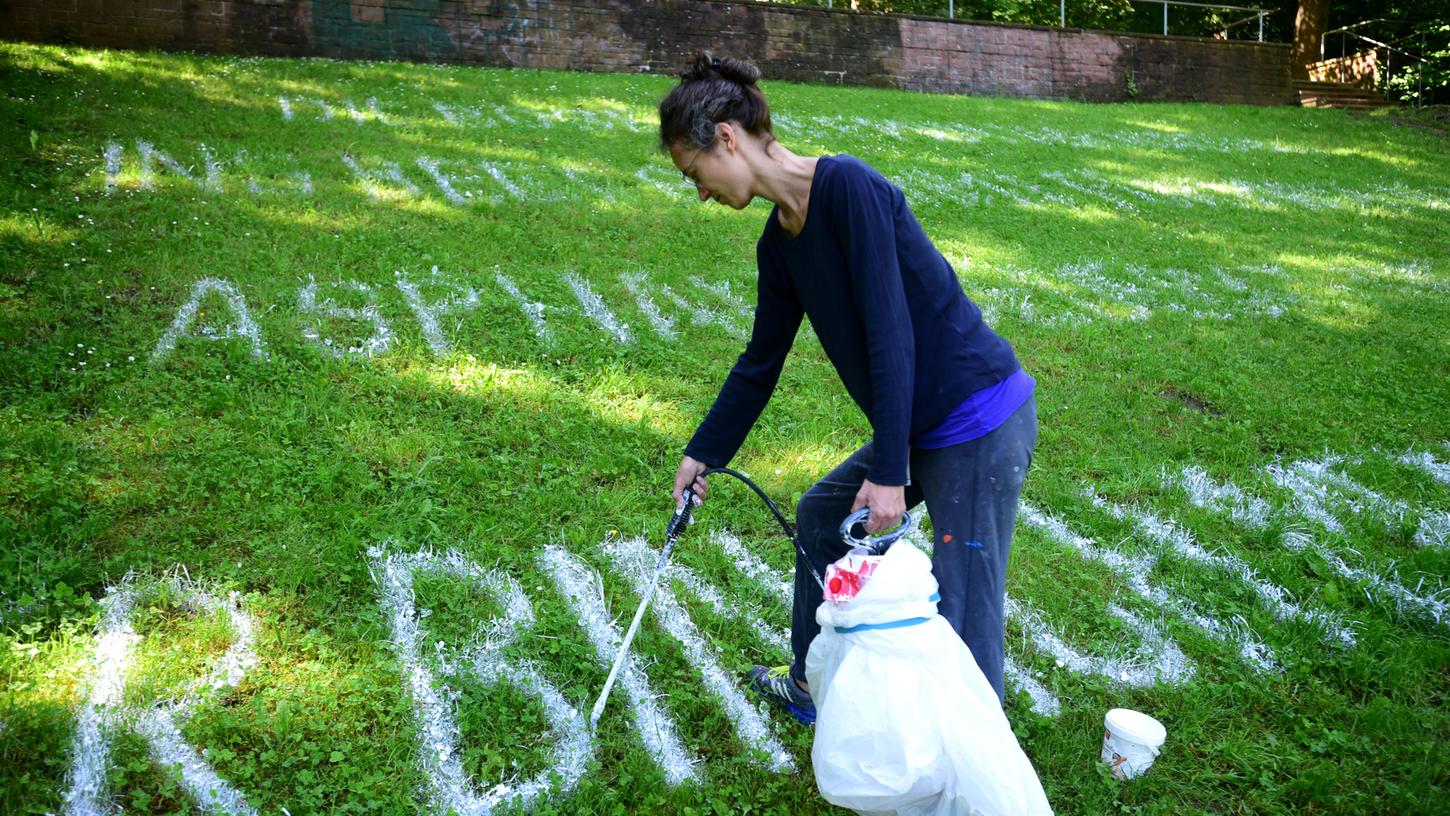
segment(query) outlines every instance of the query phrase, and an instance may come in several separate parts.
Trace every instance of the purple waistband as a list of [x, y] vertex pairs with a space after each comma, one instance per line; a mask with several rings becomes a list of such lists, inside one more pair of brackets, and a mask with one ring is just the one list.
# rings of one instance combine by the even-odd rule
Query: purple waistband
[[1020, 367], [1016, 372], [997, 384], [971, 394], [936, 425], [920, 434], [910, 442], [913, 448], [936, 449], [948, 447], [982, 437], [998, 427], [1032, 395], [1035, 389], [1035, 380]]

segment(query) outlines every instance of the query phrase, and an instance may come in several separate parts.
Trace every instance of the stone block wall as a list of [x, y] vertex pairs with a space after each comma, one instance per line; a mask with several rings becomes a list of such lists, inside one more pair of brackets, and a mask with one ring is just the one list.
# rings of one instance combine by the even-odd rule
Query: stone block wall
[[0, 38], [125, 49], [161, 49], [233, 54], [431, 61], [510, 67], [673, 74], [700, 49], [755, 60], [767, 78], [950, 93], [1113, 101], [1189, 101], [1287, 104], [1293, 101], [1287, 45], [992, 24], [721, 0], [10, 0], [0, 12]]

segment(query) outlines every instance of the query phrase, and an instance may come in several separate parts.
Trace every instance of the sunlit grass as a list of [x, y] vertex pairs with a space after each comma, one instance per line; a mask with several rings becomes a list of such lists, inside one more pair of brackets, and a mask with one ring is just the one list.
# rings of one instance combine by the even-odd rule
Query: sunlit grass
[[[591, 703], [605, 672], [536, 557], [558, 542], [596, 569], [610, 614], [627, 617], [638, 598], [598, 547], [610, 535], [658, 536], [678, 455], [744, 343], [764, 202], [740, 212], [700, 204], [656, 145], [654, 107], [672, 79], [383, 63], [261, 60], [0, 45], [8, 138], [0, 144], [0, 597], [0, 798], [18, 812], [59, 812], [104, 594], [128, 572], [145, 582], [179, 567], [213, 590], [237, 588], [257, 623], [257, 663], [237, 688], [200, 707], [182, 733], [262, 811], [417, 813], [423, 798], [416, 727], [367, 553], [374, 547], [460, 553], [520, 581], [540, 620], [514, 653], [537, 662], [576, 708]], [[802, 152], [852, 152], [900, 183], [920, 221], [1037, 380], [1042, 432], [1025, 499], [1103, 545], [1140, 555], [1158, 552], [1128, 523], [1095, 510], [1082, 489], [1177, 520], [1208, 550], [1237, 555], [1303, 605], [1350, 620], [1361, 641], [1353, 651], [1326, 644], [1312, 626], [1275, 618], [1236, 577], [1162, 555], [1149, 578], [1219, 620], [1240, 622], [1284, 660], [1283, 673], [1253, 674], [1229, 645], [1139, 597], [1126, 579], [1033, 529], [1019, 528], [1007, 589], [1079, 650], [1107, 656], [1135, 647], [1137, 634], [1105, 611], [1109, 601], [1160, 623], [1198, 668], [1192, 685], [1133, 689], [1062, 667], [1012, 623], [1008, 651], [1063, 704], [1059, 717], [1040, 717], [1015, 695], [1007, 711], [1060, 813], [1184, 813], [1215, 807], [1254, 813], [1431, 812], [1448, 784], [1434, 757], [1445, 729], [1446, 630], [1337, 572], [1323, 556], [1283, 546], [1285, 532], [1311, 532], [1328, 551], [1442, 599], [1450, 555], [1415, 543], [1422, 515], [1450, 510], [1450, 487], [1395, 457], [1412, 450], [1450, 460], [1445, 365], [1449, 324], [1445, 141], [1378, 116], [1232, 106], [1104, 105], [937, 96], [767, 82], [785, 143]], [[732, 811], [824, 813], [808, 773], [810, 735], [773, 722], [805, 773], [788, 777], [759, 769], [670, 637], [647, 624], [635, 648], [711, 783], [669, 789], [624, 718], [605, 726], [597, 760], [579, 789], [544, 804], [562, 813], [696, 812], [713, 799]], [[791, 513], [794, 499], [871, 435], [806, 327], [759, 422], [735, 460]], [[791, 548], [745, 488], [722, 481], [673, 558], [782, 627], [785, 611], [707, 538], [729, 529], [774, 570], [790, 568]], [[165, 602], [144, 613], [126, 700], [141, 707], [181, 694], [232, 641], [228, 622]], [[464, 681], [458, 706], [468, 772], [492, 783], [543, 768], [548, 733], [528, 695]], [[1340, 532], [1314, 527], [1265, 467], [1342, 456], [1339, 471], [1410, 510], [1350, 512]], [[1103, 711], [1120, 704], [1152, 711], [1170, 725], [1170, 744], [1152, 774], [1129, 787], [1102, 780], [1093, 763]], [[500, 610], [471, 585], [430, 577], [416, 585], [433, 669], [440, 653], [475, 642]], [[176, 780], [121, 728], [110, 788], [130, 812], [176, 812], [192, 806]], [[1283, 515], [1252, 529], [1192, 504], [1161, 480], [1190, 464], [1239, 486]], [[253, 358], [248, 340], [211, 341], [239, 321], [225, 299], [208, 296], [172, 351], [153, 352], [200, 278], [226, 279], [243, 297], [268, 356]], [[733, 670], [779, 659], [752, 633], [679, 590], [693, 620]], [[473, 290], [478, 306], [438, 312], [446, 350], [435, 352], [397, 275], [403, 272], [433, 305]], [[564, 275], [583, 281], [631, 338], [621, 343], [584, 305]], [[382, 323], [392, 338], [370, 353], [337, 358], [308, 333], [360, 348]], [[637, 274], [673, 339], [658, 331], [620, 276]], [[543, 338], [499, 276], [512, 281], [550, 329]], [[426, 157], [451, 181], [457, 204], [417, 161]], [[143, 166], [139, 141], [175, 161]], [[106, 147], [120, 148], [120, 168], [107, 179]], [[301, 289], [316, 283], [314, 311], [302, 308]]]

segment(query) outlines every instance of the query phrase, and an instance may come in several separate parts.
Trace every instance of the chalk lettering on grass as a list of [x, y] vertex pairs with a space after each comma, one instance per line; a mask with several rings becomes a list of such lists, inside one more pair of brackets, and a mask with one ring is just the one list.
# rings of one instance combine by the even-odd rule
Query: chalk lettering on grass
[[520, 308], [533, 326], [536, 337], [547, 347], [552, 345], [553, 335], [546, 321], [546, 314], [549, 307], [542, 303], [528, 299], [522, 292], [513, 280], [496, 269], [495, 278], [498, 283], [518, 304]]
[[[369, 552], [373, 575], [378, 583], [393, 645], [403, 666], [404, 684], [412, 701], [419, 736], [418, 763], [427, 783], [429, 798], [437, 811], [482, 816], [507, 803], [527, 811], [546, 792], [572, 790], [582, 777], [595, 750], [584, 717], [542, 673], [534, 662], [507, 655], [506, 650], [535, 625], [534, 607], [513, 578], [498, 571], [483, 568], [456, 551], [403, 554], [376, 547]], [[464, 770], [460, 745], [461, 734], [454, 710], [456, 699], [442, 678], [469, 676], [487, 685], [510, 684], [539, 701], [554, 736], [550, 767], [528, 780], [510, 779], [475, 784]], [[503, 617], [482, 625], [471, 644], [448, 649], [440, 642], [434, 646], [441, 669], [436, 675], [424, 659], [420, 622], [432, 612], [418, 609], [413, 585], [418, 577], [429, 573], [470, 583], [490, 595], [503, 610]]]
[[[656, 587], [651, 609], [656, 619], [681, 645], [687, 659], [700, 673], [704, 688], [719, 700], [734, 725], [738, 739], [765, 755], [767, 767], [778, 772], [794, 770], [794, 762], [784, 747], [772, 734], [758, 707], [747, 701], [739, 686], [721, 667], [720, 654], [706, 642], [684, 608], [676, 598], [664, 575]], [[637, 593], [642, 596], [648, 592], [658, 555], [642, 538], [612, 539], [603, 543], [603, 551], [626, 575]], [[704, 593], [717, 601], [717, 612], [724, 606], [717, 593], [704, 592], [704, 585], [689, 570], [673, 564], [673, 574], [667, 569], [667, 577], [678, 577], [698, 594]], [[778, 643], [785, 645], [783, 636]]]
[[1104, 677], [1114, 684], [1132, 687], [1148, 687], [1160, 683], [1180, 686], [1196, 674], [1195, 666], [1163, 631], [1162, 626], [1111, 602], [1106, 605], [1106, 612], [1136, 636], [1137, 645], [1124, 654], [1109, 656], [1088, 655], [1072, 647], [1042, 619], [1042, 615], [1028, 604], [1007, 596], [1005, 606], [1007, 620], [1023, 631], [1039, 651], [1057, 660], [1061, 666], [1074, 673]]
[[[315, 280], [310, 279], [299, 291], [298, 308], [303, 314], [315, 316], [316, 320], [304, 328], [303, 335], [320, 349], [334, 358], [341, 358], [347, 355], [373, 356], [385, 352], [391, 345], [393, 337], [392, 329], [381, 313], [371, 285], [357, 281], [348, 281], [335, 284], [337, 288], [350, 290], [364, 295], [368, 303], [360, 308], [339, 306], [330, 297], [318, 301], [318, 285]], [[372, 333], [355, 344], [338, 343], [324, 334], [324, 319], [367, 322], [372, 325]]]
[[[1255, 530], [1270, 529], [1271, 521], [1287, 526], [1280, 539], [1283, 547], [1296, 554], [1311, 554], [1326, 564], [1340, 577], [1353, 584], [1362, 584], [1369, 599], [1392, 604], [1399, 613], [1421, 618], [1437, 624], [1450, 626], [1450, 611], [1447, 607], [1447, 591], [1443, 588], [1426, 592], [1422, 584], [1412, 591], [1396, 576], [1381, 574], [1365, 567], [1349, 565], [1343, 556], [1304, 531], [1293, 526], [1300, 523], [1306, 506], [1315, 507], [1312, 497], [1301, 497], [1289, 508], [1280, 510], [1231, 483], [1217, 481], [1199, 467], [1190, 467], [1175, 475], [1165, 471], [1163, 479], [1165, 486], [1180, 488], [1194, 505], [1226, 516], [1243, 526]], [[1312, 489], [1312, 485], [1291, 483], [1290, 488]]]
[[1352, 648], [1357, 640], [1354, 631], [1343, 622], [1339, 615], [1321, 610], [1306, 609], [1293, 601], [1290, 593], [1283, 587], [1258, 577], [1256, 571], [1240, 557], [1221, 548], [1211, 552], [1201, 546], [1192, 534], [1177, 524], [1140, 509], [1114, 503], [1102, 497], [1089, 487], [1082, 492], [1095, 506], [1115, 518], [1130, 522], [1143, 537], [1182, 559], [1226, 573], [1236, 578], [1257, 596], [1261, 604], [1281, 620], [1297, 619], [1312, 625], [1322, 633], [1326, 639]]
[[[101, 599], [102, 617], [92, 655], [85, 702], [77, 722], [64, 805], [67, 816], [103, 816], [112, 812], [107, 786], [113, 731], [127, 726], [144, 739], [153, 761], [165, 768], [179, 770], [182, 787], [201, 811], [220, 816], [253, 816], [257, 812], [237, 789], [227, 783], [179, 731], [201, 704], [214, 702], [236, 687], [249, 668], [255, 663], [253, 623], [235, 594], [224, 600], [179, 577], [146, 582], [128, 576]], [[157, 603], [168, 596], [193, 615], [208, 614], [224, 617], [232, 630], [233, 641], [221, 657], [213, 661], [207, 676], [194, 683], [179, 697], [140, 707], [123, 706], [125, 678], [138, 637], [132, 621], [138, 604]]]
[[[250, 343], [253, 357], [264, 358], [266, 353], [260, 329], [253, 319], [245, 298], [229, 280], [209, 277], [200, 279], [193, 285], [189, 299], [181, 306], [169, 327], [159, 340], [151, 356], [152, 363], [158, 362], [174, 349], [181, 340], [188, 338], [198, 338], [210, 341], [226, 341], [243, 337]], [[205, 313], [201, 308], [203, 299], [211, 293], [221, 296], [235, 320], [219, 330], [209, 321], [198, 329], [192, 327]]]
[[[465, 314], [477, 308], [480, 300], [478, 292], [472, 287], [454, 283], [441, 275], [437, 266], [433, 266], [427, 284], [434, 288], [446, 288], [453, 293], [438, 300], [428, 301], [417, 285], [402, 271], [395, 272], [396, 284], [418, 320], [425, 339], [437, 359], [445, 356], [452, 350], [443, 332], [443, 320], [454, 314]], [[461, 326], [455, 325], [455, 331]]]
[[468, 198], [457, 192], [453, 185], [453, 179], [441, 170], [437, 161], [426, 156], [417, 158], [416, 164], [426, 172], [433, 180], [446, 199], [451, 203], [458, 205], [468, 204]]
[[587, 316], [614, 338], [615, 342], [621, 345], [630, 345], [633, 340], [628, 324], [621, 322], [607, 306], [600, 295], [595, 292], [584, 279], [574, 272], [566, 272], [562, 277], [573, 293]]
[[[416, 196], [420, 194], [420, 189], [402, 174], [401, 167], [395, 162], [384, 162], [381, 171], [373, 171], [366, 169], [348, 153], [344, 152], [341, 160], [363, 185], [371, 198], [381, 200], [401, 197], [399, 190]], [[390, 189], [383, 186], [383, 182], [392, 182], [394, 187]]]
[[[606, 670], [612, 666], [622, 642], [622, 634], [604, 604], [602, 582], [599, 575], [576, 557], [556, 545], [547, 545], [540, 557], [540, 564], [550, 576], [556, 588], [569, 602], [587, 638], [593, 646], [598, 664]], [[675, 785], [698, 779], [695, 762], [684, 749], [672, 719], [656, 702], [656, 694], [634, 660], [626, 660], [617, 679], [630, 704], [637, 733], [648, 752], [663, 772], [668, 784]], [[614, 709], [606, 708], [606, 720], [611, 710], [617, 711], [617, 705]]]
[[1445, 485], [1450, 486], [1450, 462], [1440, 460], [1428, 451], [1417, 451], [1411, 450], [1397, 457], [1398, 461], [1422, 470], [1436, 480]]
[[121, 145], [113, 141], [108, 141], [104, 150], [105, 170], [105, 176], [104, 187], [107, 194], [114, 192], [118, 184], [121, 171], [121, 165], [124, 151]]
[[640, 310], [644, 313], [649, 324], [656, 334], [666, 341], [674, 341], [677, 336], [674, 326], [675, 320], [662, 314], [647, 290], [647, 281], [644, 272], [622, 272], [620, 278], [627, 291], [633, 295]]
[[1077, 552], [1086, 559], [1100, 563], [1124, 579], [1129, 589], [1151, 604], [1177, 615], [1220, 643], [1238, 651], [1239, 658], [1259, 672], [1282, 670], [1272, 649], [1254, 636], [1242, 618], [1226, 623], [1199, 611], [1193, 603], [1151, 583], [1148, 576], [1158, 561], [1154, 556], [1146, 554], [1128, 554], [1110, 546], [1076, 534], [1064, 522], [1024, 502], [1019, 507], [1020, 518], [1027, 526], [1041, 531], [1053, 540]]
[[499, 166], [494, 163], [486, 161], [480, 161], [479, 166], [501, 187], [507, 192], [510, 197], [516, 200], [524, 200], [526, 196], [525, 192], [506, 175]]

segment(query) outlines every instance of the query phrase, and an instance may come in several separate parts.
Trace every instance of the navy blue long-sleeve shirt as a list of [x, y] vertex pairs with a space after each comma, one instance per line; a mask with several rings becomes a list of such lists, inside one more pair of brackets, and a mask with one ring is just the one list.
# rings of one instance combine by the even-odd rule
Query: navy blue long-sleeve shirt
[[1001, 382], [1020, 368], [1010, 345], [987, 326], [978, 307], [967, 298], [951, 266], [928, 239], [899, 189], [863, 161], [845, 155], [819, 158], [812, 181], [805, 224], [794, 239], [781, 228], [774, 209], [757, 244], [757, 303], [752, 336], [726, 380], [714, 404], [686, 448], [685, 454], [711, 465], [725, 465], [734, 456], [771, 396], [803, 315], [807, 317], [851, 397], [868, 417], [874, 431], [874, 460], [867, 479], [881, 485], [907, 485], [910, 440], [938, 423], [971, 394]]

